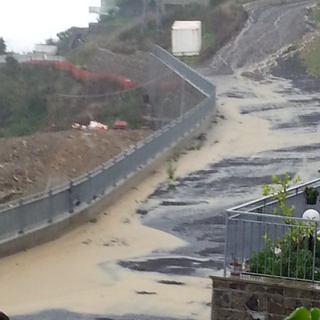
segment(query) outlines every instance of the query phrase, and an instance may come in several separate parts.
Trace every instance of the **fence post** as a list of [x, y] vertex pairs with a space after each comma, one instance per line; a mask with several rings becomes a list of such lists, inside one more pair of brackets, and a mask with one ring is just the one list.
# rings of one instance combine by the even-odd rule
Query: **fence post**
[[[134, 172], [135, 172], [139, 170], [139, 166], [137, 164], [137, 160], [135, 160], [134, 168]], [[138, 151], [137, 144], [135, 144], [133, 148], [134, 148], [134, 153], [136, 156], [137, 149]], [[135, 156], [134, 159], [137, 159]]]
[[185, 98], [185, 82], [183, 78], [181, 78], [182, 83], [181, 86], [181, 94], [180, 109], [180, 117], [184, 114], [184, 110]]
[[49, 212], [48, 221], [49, 224], [52, 223], [53, 215], [53, 193], [51, 189], [48, 191], [49, 207], [48, 214]]
[[[117, 182], [117, 177], [118, 176], [114, 175], [113, 188], [117, 186], [118, 180]], [[113, 166], [116, 167], [118, 162], [117, 163], [117, 159], [115, 156], [113, 159]]]
[[73, 182], [74, 181], [70, 180], [69, 189], [69, 212], [70, 214], [74, 212], [73, 194]]
[[90, 172], [87, 173], [88, 184], [87, 184], [89, 187], [89, 199], [87, 200], [87, 204], [90, 204], [93, 199], [93, 191], [92, 178]]
[[24, 207], [23, 200], [21, 197], [19, 200], [20, 215], [19, 224], [19, 229], [18, 234], [24, 234], [25, 221], [24, 212]]
[[106, 184], [105, 180], [106, 170], [107, 172], [106, 165], [104, 164], [102, 164], [102, 173], [101, 173], [103, 178], [102, 179], [102, 186], [101, 191], [102, 189], [100, 196], [104, 194], [105, 194], [106, 188]]
[[315, 226], [315, 227], [313, 239], [313, 250], [312, 259], [313, 257], [312, 266], [312, 282], [314, 283], [315, 264], [316, 256], [316, 250], [317, 236], [318, 224], [316, 221]]
[[129, 173], [128, 171], [128, 167], [131, 168], [131, 165], [129, 160], [126, 160], [131, 158], [128, 158], [128, 149], [126, 149], [124, 153], [125, 155], [124, 165], [125, 164], [124, 172], [126, 172], [125, 176], [124, 177], [125, 180], [129, 175], [131, 173], [131, 169]]
[[297, 204], [298, 195], [299, 187], [297, 187], [295, 191], [296, 191], [295, 194], [295, 207], [297, 208], [298, 207]]
[[224, 252], [224, 277], [226, 277], [227, 267], [227, 246], [228, 230], [228, 213], [226, 213], [225, 216], [225, 235], [224, 239], [225, 237]]

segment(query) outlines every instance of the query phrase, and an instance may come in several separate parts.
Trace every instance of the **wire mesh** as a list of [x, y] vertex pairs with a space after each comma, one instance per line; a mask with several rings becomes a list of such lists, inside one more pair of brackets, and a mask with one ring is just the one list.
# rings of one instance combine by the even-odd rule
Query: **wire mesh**
[[297, 218], [248, 213], [242, 213], [228, 217], [226, 234], [225, 267], [225, 273], [228, 269], [232, 272], [239, 272], [248, 274], [308, 281], [320, 281], [320, 254], [319, 221], [310, 221]]
[[146, 118], [149, 119], [151, 127], [155, 130], [157, 130], [167, 125], [173, 120], [178, 118], [188, 112], [207, 97], [165, 64], [154, 56], [151, 54], [149, 62], [149, 81], [145, 87], [148, 94], [148, 114]]
[[[154, 158], [158, 154], [170, 147], [211, 113], [215, 104], [214, 86], [188, 67], [186, 73], [190, 78], [181, 76], [172, 65], [178, 64], [180, 69], [187, 68], [168, 53], [160, 51], [165, 62], [150, 54], [149, 73], [141, 83], [141, 78], [135, 82], [119, 75], [100, 73], [85, 70], [65, 61], [30, 61], [20, 64], [15, 59], [9, 59], [0, 69], [0, 135], [5, 138], [0, 140], [3, 146], [9, 145], [8, 152], [0, 152], [0, 162], [1, 168], [0, 185], [14, 191], [4, 198], [0, 192], [0, 238], [4, 239], [10, 236], [23, 233], [30, 229], [53, 223], [79, 211], [109, 192], [117, 185]], [[123, 146], [115, 149], [118, 153], [114, 154], [108, 151], [113, 142], [112, 137], [90, 131], [86, 125], [93, 119], [108, 124], [111, 129], [114, 120], [127, 120], [130, 128], [149, 127], [157, 132], [147, 129], [148, 137], [140, 134], [133, 144], [130, 139], [136, 131], [116, 132], [123, 137]], [[79, 154], [74, 150], [74, 136], [79, 136], [86, 152]], [[97, 136], [99, 147], [104, 148], [106, 154], [96, 152], [90, 136]], [[69, 131], [76, 121], [80, 126], [80, 131]], [[14, 89], [9, 96], [5, 94], [9, 84]], [[30, 188], [31, 183], [37, 186], [36, 194], [32, 194], [34, 188]], [[35, 158], [30, 157], [30, 149], [35, 153]], [[15, 136], [24, 137], [19, 139], [6, 139]], [[15, 166], [17, 158], [22, 164]], [[209, 89], [212, 95], [203, 94]], [[35, 180], [30, 180], [31, 174], [35, 175]], [[201, 92], [196, 86], [205, 87]], [[84, 165], [77, 168], [77, 162]]]

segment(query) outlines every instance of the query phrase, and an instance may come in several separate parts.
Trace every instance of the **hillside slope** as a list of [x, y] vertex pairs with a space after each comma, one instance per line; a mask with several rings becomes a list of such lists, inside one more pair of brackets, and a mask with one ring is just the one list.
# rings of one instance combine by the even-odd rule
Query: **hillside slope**
[[43, 191], [74, 178], [91, 170], [117, 155], [132, 145], [140, 141], [150, 133], [150, 130], [107, 131], [92, 131], [88, 132], [74, 131], [68, 131], [40, 133], [25, 137], [17, 138], [0, 139], [0, 203], [33, 193]]

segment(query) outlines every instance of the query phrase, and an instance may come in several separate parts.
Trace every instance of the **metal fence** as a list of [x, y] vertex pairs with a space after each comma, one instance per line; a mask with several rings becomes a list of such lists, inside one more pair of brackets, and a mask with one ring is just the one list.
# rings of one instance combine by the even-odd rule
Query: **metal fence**
[[[70, 215], [80, 211], [107, 194], [118, 184], [122, 182], [164, 151], [169, 148], [192, 130], [213, 111], [215, 104], [215, 89], [214, 85], [165, 51], [156, 46], [152, 55], [155, 71], [162, 67], [164, 75], [170, 70], [170, 77], [181, 84], [183, 80], [186, 84], [184, 92], [192, 92], [197, 96], [193, 99], [194, 105], [186, 103], [183, 112], [173, 112], [169, 124], [162, 124], [160, 129], [119, 155], [84, 175], [70, 181], [53, 189], [26, 197], [16, 201], [0, 205], [0, 241], [25, 233], [31, 229], [44, 227], [63, 219]], [[161, 98], [157, 95], [151, 92], [157, 88], [149, 88], [151, 104], [158, 106], [168, 99], [168, 95]], [[180, 110], [179, 96], [171, 100], [171, 106]], [[201, 94], [194, 88], [201, 88]], [[176, 95], [173, 89], [172, 96]], [[164, 81], [160, 86], [165, 85]]]
[[228, 210], [226, 214], [225, 245], [225, 262], [224, 273], [231, 272], [259, 275], [308, 281], [320, 281], [320, 242], [319, 233], [320, 221], [302, 219], [303, 213], [308, 209], [315, 209], [319, 211], [319, 202], [311, 206], [306, 203], [304, 192], [305, 188], [312, 186], [320, 191], [320, 179], [312, 181], [289, 189], [287, 207], [294, 206], [293, 217], [287, 217], [273, 214], [274, 208], [279, 208], [279, 204], [271, 197], [267, 197], [238, 206]]

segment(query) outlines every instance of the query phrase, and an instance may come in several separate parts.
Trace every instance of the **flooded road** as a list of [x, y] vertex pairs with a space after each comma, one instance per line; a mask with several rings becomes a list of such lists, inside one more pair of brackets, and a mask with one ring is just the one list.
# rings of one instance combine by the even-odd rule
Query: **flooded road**
[[251, 13], [250, 20], [242, 33], [220, 52], [210, 66], [199, 70], [217, 85], [217, 115], [203, 145], [199, 150], [180, 150], [180, 157], [177, 162], [176, 190], [168, 190], [166, 182], [166, 166], [132, 191], [127, 197], [106, 212], [97, 223], [85, 226], [56, 241], [0, 261], [0, 280], [4, 289], [0, 294], [1, 308], [14, 319], [116, 319], [210, 319], [211, 284], [208, 276], [223, 271], [224, 213], [226, 208], [261, 196], [261, 183], [270, 183], [270, 174], [287, 172], [299, 175], [303, 181], [317, 178], [320, 156], [320, 110], [319, 83], [299, 70], [297, 60], [284, 61], [281, 57], [289, 45], [300, 40], [307, 30], [304, 20], [305, 8], [313, 2], [261, 8]]

